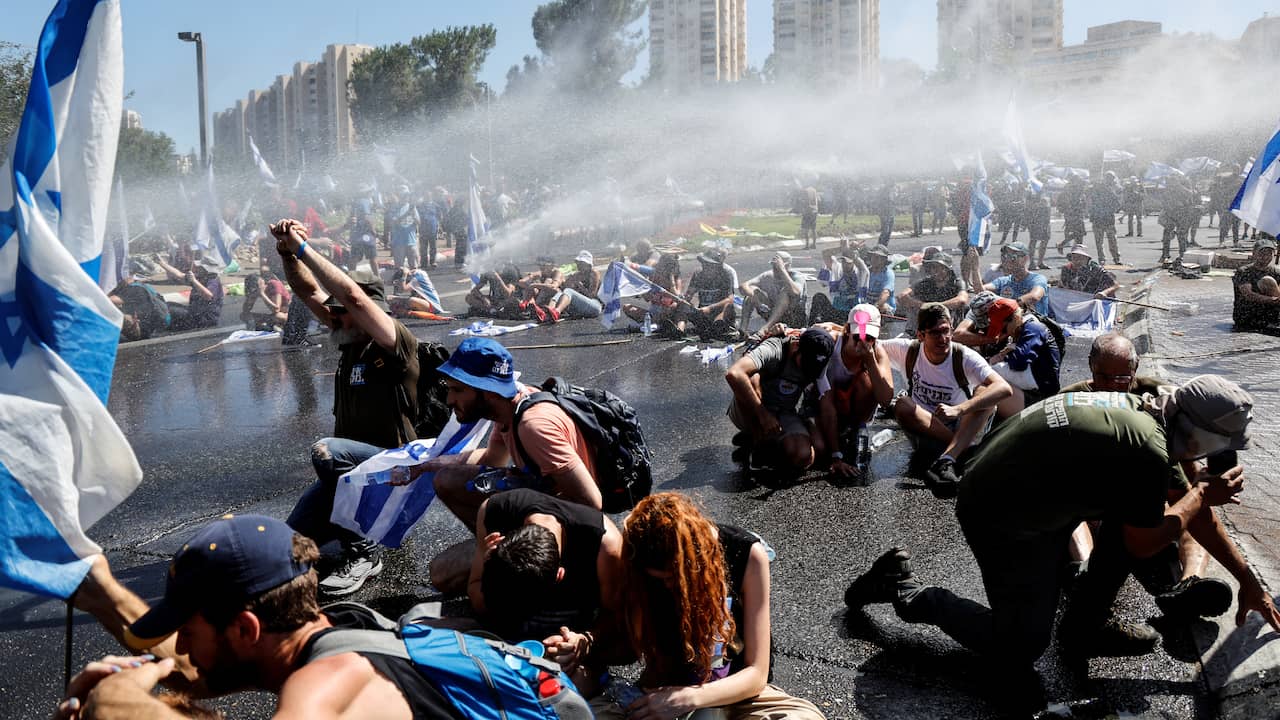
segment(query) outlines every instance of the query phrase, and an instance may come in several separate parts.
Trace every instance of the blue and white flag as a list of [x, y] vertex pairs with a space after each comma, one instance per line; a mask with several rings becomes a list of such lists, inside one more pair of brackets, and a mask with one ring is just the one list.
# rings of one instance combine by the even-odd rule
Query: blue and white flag
[[1221, 167], [1222, 163], [1205, 156], [1189, 158], [1180, 161], [1178, 168], [1184, 173], [1190, 175], [1194, 174], [1215, 173]]
[[[1032, 162], [1025, 143], [1014, 99], [1011, 98], [1005, 114], [1003, 132], [1016, 161], [1015, 164], [1018, 169], [1023, 183], [1029, 186], [1036, 193], [1042, 192], [1043, 186], [1034, 173]], [[978, 163], [981, 164], [981, 156]]]
[[278, 183], [268, 164], [262, 156], [251, 135], [249, 135], [248, 140], [252, 158], [261, 178], [268, 186], [277, 187]]
[[977, 169], [971, 186], [968, 237], [968, 244], [973, 247], [986, 248], [990, 241], [989, 224], [989, 217], [994, 209], [994, 205], [988, 194], [987, 185], [987, 175], [980, 151], [977, 155], [976, 165]]
[[406, 534], [424, 515], [435, 495], [433, 483], [434, 473], [425, 473], [411, 481], [407, 480], [407, 469], [437, 457], [465, 453], [480, 447], [489, 433], [492, 421], [484, 420], [462, 425], [452, 415], [437, 439], [414, 441], [400, 448], [390, 449], [373, 456], [340, 478], [335, 493], [331, 521], [368, 539], [388, 547], [400, 547]]
[[1052, 317], [1072, 335], [1089, 339], [1115, 330], [1116, 310], [1117, 302], [1099, 299], [1090, 294], [1062, 288], [1050, 287], [1047, 294]]
[[1280, 233], [1280, 127], [1278, 127], [1258, 158], [1252, 164], [1242, 185], [1231, 204], [1232, 213], [1246, 223], [1273, 236]]
[[118, 228], [116, 232], [108, 231], [108, 240], [104, 241], [101, 268], [99, 278], [99, 285], [104, 291], [109, 293], [117, 287], [122, 279], [130, 276], [128, 252], [130, 237], [122, 178], [117, 178], [115, 197], [116, 216], [118, 221]]
[[143, 220], [143, 233], [152, 231], [156, 226], [154, 215], [149, 205], [146, 205]]
[[1153, 161], [1144, 174], [1143, 179], [1147, 181], [1164, 181], [1168, 176], [1181, 175], [1186, 175], [1182, 171], [1178, 169], [1165, 164]]
[[615, 261], [610, 264], [602, 280], [598, 296], [603, 306], [601, 321], [605, 328], [612, 328], [621, 312], [621, 298], [641, 295], [651, 291], [654, 287], [652, 283], [642, 275], [621, 262]]
[[467, 232], [467, 249], [466, 262], [473, 284], [479, 284], [479, 272], [482, 264], [482, 259], [489, 249], [488, 243], [483, 242], [488, 232], [489, 224], [482, 206], [480, 191], [477, 175], [477, 168], [479, 161], [473, 156], [469, 156], [470, 168], [469, 218]]
[[0, 380], [0, 585], [47, 596], [66, 598], [78, 587], [100, 549], [84, 532], [128, 496], [140, 481], [142, 473], [124, 436], [105, 408], [123, 316], [98, 286], [123, 99], [123, 57], [119, 0], [59, 0], [42, 29], [25, 105], [10, 160], [0, 172]]
[[214, 171], [212, 161], [207, 168], [206, 187], [203, 202], [194, 233], [194, 243], [197, 249], [202, 250], [202, 260], [211, 265], [232, 266], [234, 248], [242, 241], [239, 236], [222, 218], [216, 191]]
[[1103, 163], [1116, 163], [1132, 161], [1136, 158], [1135, 154], [1124, 150], [1113, 149], [1103, 151]]
[[434, 285], [426, 271], [420, 268], [413, 271], [409, 279], [409, 285], [414, 294], [429, 303], [432, 307], [431, 312], [445, 313], [441, 299]]

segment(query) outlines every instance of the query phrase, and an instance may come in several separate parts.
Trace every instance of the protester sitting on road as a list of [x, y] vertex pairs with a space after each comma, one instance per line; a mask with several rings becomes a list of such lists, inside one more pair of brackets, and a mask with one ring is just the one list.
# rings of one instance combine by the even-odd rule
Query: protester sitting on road
[[471, 315], [476, 316], [496, 318], [515, 318], [521, 316], [521, 292], [518, 283], [521, 278], [520, 271], [515, 265], [507, 263], [500, 270], [481, 273], [479, 282], [473, 286], [465, 298]]
[[1059, 374], [1061, 353], [1048, 327], [1024, 310], [1017, 302], [1007, 298], [998, 298], [986, 308], [987, 322], [986, 338], [1002, 348], [987, 359], [993, 370], [1008, 382], [1012, 389], [1012, 394], [997, 406], [997, 418], [1007, 418], [1025, 408], [1027, 404], [1057, 393], [1060, 389]]
[[522, 278], [518, 284], [523, 288], [526, 301], [543, 308], [550, 307], [552, 299], [564, 284], [564, 276], [553, 257], [548, 255], [544, 255], [537, 258], [538, 270]]
[[822, 436], [822, 444], [831, 460], [831, 473], [843, 477], [853, 477], [857, 472], [856, 466], [845, 461], [844, 446], [839, 440], [846, 431], [856, 431], [871, 420], [878, 406], [888, 406], [893, 396], [893, 379], [888, 355], [877, 342], [881, 331], [881, 314], [872, 304], [859, 304], [850, 310], [845, 326], [836, 338], [832, 356], [817, 383], [819, 395], [819, 426]]
[[394, 293], [387, 300], [391, 316], [398, 318], [437, 319], [446, 313], [444, 308], [429, 300], [435, 293], [433, 284], [423, 265], [415, 269], [397, 268], [392, 276], [391, 283]]
[[95, 592], [109, 582], [113, 598], [99, 598], [100, 607], [126, 608], [133, 621], [104, 610], [100, 615], [108, 629], [138, 651], [159, 646], [165, 659], [151, 663], [152, 657], [112, 658], [89, 666], [69, 685], [69, 697], [60, 707], [66, 718], [188, 718], [151, 692], [158, 682], [173, 683], [175, 633], [179, 668], [193, 663], [211, 696], [256, 689], [278, 696], [274, 718], [463, 718], [462, 714], [410, 660], [375, 652], [351, 651], [311, 660], [313, 643], [333, 628], [367, 629], [372, 615], [351, 608], [325, 612], [319, 607], [315, 566], [320, 554], [313, 542], [272, 517], [247, 515], [225, 516], [200, 529], [175, 555], [169, 565], [165, 593], [159, 603], [139, 617], [132, 614], [146, 605], [113, 579], [103, 565], [102, 579], [81, 587]]
[[495, 424], [486, 446], [466, 453], [441, 457], [418, 466], [414, 472], [433, 471], [437, 496], [469, 529], [474, 531], [478, 509], [487, 497], [485, 492], [467, 487], [481, 472], [493, 469], [506, 469], [509, 484], [531, 487], [598, 510], [603, 505], [595, 467], [596, 449], [592, 447], [572, 418], [555, 402], [539, 402], [525, 409], [517, 426], [515, 419], [517, 409], [537, 388], [515, 382], [514, 361], [508, 350], [492, 338], [470, 337], [463, 341], [439, 370], [448, 385], [447, 403], [460, 423], [471, 423], [486, 418]]
[[660, 255], [655, 250], [650, 239], [642, 238], [637, 241], [634, 252], [629, 256], [623, 257], [630, 269], [636, 270], [645, 275], [649, 275], [660, 259]]
[[1012, 243], [1001, 248], [1000, 270], [1005, 273], [983, 287], [1002, 297], [1014, 299], [1025, 307], [1032, 309], [1044, 316], [1051, 315], [1047, 296], [1048, 284], [1047, 280], [1042, 274], [1028, 271], [1028, 249], [1021, 243]]
[[[1230, 607], [1231, 591], [1224, 583], [1212, 578], [1204, 578], [1208, 557], [1207, 551], [1185, 530], [1175, 543], [1149, 559], [1136, 561], [1135, 575], [1143, 586], [1155, 597], [1156, 604], [1167, 617], [1181, 618], [1219, 615]], [[1137, 395], [1156, 396], [1173, 387], [1156, 378], [1137, 375], [1139, 358], [1133, 343], [1121, 333], [1108, 333], [1094, 338], [1089, 357], [1091, 378], [1063, 388], [1061, 392], [1125, 392]], [[1071, 559], [1076, 562], [1088, 560], [1093, 546], [1093, 534], [1087, 524], [1083, 524], [1073, 533]], [[1186, 477], [1194, 477], [1199, 469], [1195, 461], [1181, 461], [1181, 467]]]
[[950, 310], [940, 303], [926, 303], [917, 313], [917, 337], [914, 341], [903, 338], [879, 341], [893, 367], [907, 380], [907, 391], [894, 403], [894, 415], [899, 425], [908, 435], [941, 447], [941, 452], [926, 474], [926, 481], [939, 495], [952, 494], [959, 483], [957, 460], [964, 451], [976, 443], [995, 412], [996, 405], [1012, 395], [1012, 388], [974, 350], [952, 341]]
[[123, 314], [121, 336], [124, 341], [133, 341], [146, 339], [169, 329], [171, 317], [169, 307], [160, 294], [150, 285], [126, 278], [110, 293], [109, 298]]
[[[265, 270], [261, 275], [250, 275], [245, 278], [245, 299], [241, 312], [241, 319], [246, 323], [246, 328], [252, 330], [256, 329], [269, 330], [274, 327], [283, 328], [288, 319], [288, 308], [291, 302], [291, 295], [282, 281], [269, 270]], [[262, 302], [266, 312], [252, 312], [258, 301]]]
[[740, 329], [743, 334], [749, 334], [751, 317], [756, 314], [765, 319], [764, 328], [780, 322], [791, 327], [803, 327], [807, 321], [805, 283], [801, 275], [791, 269], [792, 256], [786, 251], [776, 251], [770, 262], [770, 269], [742, 282], [739, 288], [744, 298]]
[[824, 716], [812, 703], [791, 696], [770, 683], [772, 656], [769, 556], [757, 535], [739, 528], [710, 521], [685, 496], [667, 491], [642, 499], [628, 516], [623, 528], [623, 553], [629, 564], [623, 596], [626, 636], [644, 666], [637, 685], [645, 691], [626, 707], [599, 699], [591, 701], [594, 713], [600, 719], [701, 717], [699, 710], [715, 708], [726, 718], [785, 718], [797, 720], [821, 720]]
[[940, 303], [948, 309], [952, 323], [957, 322], [962, 315], [969, 302], [969, 294], [965, 289], [954, 271], [951, 259], [941, 248], [934, 247], [926, 249], [921, 262], [921, 271], [925, 276], [902, 292], [898, 299], [898, 306], [908, 319], [908, 333], [913, 332], [913, 323], [921, 307], [927, 303]]
[[726, 253], [717, 247], [697, 256], [701, 268], [692, 274], [683, 297], [693, 306], [686, 310], [686, 317], [702, 339], [726, 339], [739, 340], [741, 336], [734, 324], [736, 316], [734, 293], [737, 286], [737, 274], [725, 261]]
[[169, 280], [185, 283], [190, 287], [188, 304], [184, 305], [171, 303], [169, 307], [171, 319], [170, 328], [174, 331], [182, 331], [205, 328], [215, 327], [220, 323], [224, 294], [223, 288], [215, 268], [208, 263], [193, 261], [188, 270], [182, 271], [167, 262], [158, 253], [155, 257], [157, 263], [165, 272]]
[[864, 301], [876, 307], [882, 315], [892, 315], [896, 313], [895, 288], [895, 273], [889, 266], [889, 252], [886, 246], [878, 245], [865, 251], [867, 258], [866, 262], [869, 270], [869, 274]]
[[399, 447], [416, 438], [413, 423], [417, 402], [418, 361], [417, 340], [409, 329], [389, 315], [381, 279], [365, 269], [346, 274], [323, 257], [308, 249], [306, 228], [294, 220], [282, 220], [271, 228], [289, 285], [322, 324], [332, 327], [332, 337], [341, 354], [334, 380], [334, 433], [311, 445], [310, 456], [318, 480], [303, 493], [288, 518], [289, 525], [322, 546], [336, 539], [342, 547], [341, 564], [319, 583], [320, 591], [336, 597], [358, 591], [369, 578], [381, 572], [382, 564], [372, 543], [330, 521], [339, 477], [384, 449]]
[[1276, 242], [1273, 237], [1262, 235], [1256, 240], [1252, 256], [1252, 263], [1237, 270], [1232, 281], [1234, 292], [1233, 315], [1234, 330], [1280, 335], [1280, 292], [1266, 292], [1263, 288], [1263, 281], [1280, 281], [1280, 274], [1275, 265]]
[[739, 432], [734, 436], [735, 460], [750, 454], [750, 464], [794, 472], [805, 471], [825, 449], [812, 421], [813, 412], [804, 407], [806, 389], [815, 382], [824, 369], [834, 350], [834, 340], [828, 332], [820, 328], [810, 328], [798, 336], [770, 337], [733, 364], [724, 376], [734, 394], [727, 413]]
[[1064, 289], [1087, 293], [1100, 298], [1114, 298], [1119, 286], [1114, 274], [1095, 261], [1085, 244], [1077, 244], [1068, 251], [1068, 263], [1061, 268], [1059, 284]]
[[832, 249], [824, 251], [825, 268], [819, 272], [819, 281], [826, 284], [827, 294], [816, 294], [812, 299], [808, 320], [808, 326], [826, 322], [841, 322], [852, 307], [858, 303], [865, 294], [870, 272], [855, 248], [842, 252]]
[[[1109, 621], [1111, 594], [1102, 591], [1127, 572], [1127, 563], [1115, 559], [1152, 556], [1188, 530], [1240, 583], [1237, 623], [1242, 625], [1249, 611], [1258, 610], [1268, 624], [1280, 632], [1280, 614], [1211, 509], [1233, 501], [1243, 489], [1243, 469], [1237, 466], [1219, 474], [1198, 474], [1189, 484], [1176, 463], [1245, 447], [1252, 399], [1235, 384], [1217, 377], [1199, 376], [1169, 395], [1146, 399], [1119, 393], [1064, 394], [1052, 397], [1007, 421], [969, 457], [957, 507], [957, 518], [978, 563], [990, 608], [921, 582], [913, 575], [908, 550], [891, 548], [847, 588], [844, 601], [853, 609], [872, 603], [890, 603], [904, 621], [938, 626], [966, 647], [982, 655], [991, 670], [994, 699], [1012, 703], [1023, 715], [1040, 710], [1045, 705], [1033, 664], [1048, 645], [1058, 606], [1069, 537], [1081, 521], [1102, 519], [1116, 529], [1101, 536], [1085, 577], [1073, 596], [1058, 636], [1070, 656], [1083, 657], [1126, 650], [1141, 654], [1154, 645]], [[1080, 472], [1079, 463], [1045, 461], [1068, 448], [1074, 458], [1109, 457], [1113, 472]], [[1098, 575], [1089, 580], [1095, 560], [1099, 562]]]
[[692, 308], [682, 300], [682, 285], [679, 258], [679, 254], [674, 252], [665, 252], [659, 255], [656, 265], [651, 268], [649, 279], [654, 288], [639, 298], [644, 302], [638, 303], [623, 301], [622, 312], [637, 324], [643, 324], [644, 316], [648, 314], [660, 333], [672, 339], [680, 339], [684, 337], [685, 322], [684, 317]]
[[961, 322], [954, 328], [952, 340], [972, 348], [985, 358], [995, 354], [1000, 348], [987, 336], [988, 326], [988, 311], [991, 305], [1000, 298], [994, 293], [988, 290], [984, 290], [973, 295]]
[[601, 282], [600, 273], [593, 268], [593, 255], [588, 250], [583, 250], [575, 257], [576, 272], [565, 278], [562, 288], [552, 299], [553, 316], [564, 318], [598, 318], [602, 311], [602, 305], [597, 297]]

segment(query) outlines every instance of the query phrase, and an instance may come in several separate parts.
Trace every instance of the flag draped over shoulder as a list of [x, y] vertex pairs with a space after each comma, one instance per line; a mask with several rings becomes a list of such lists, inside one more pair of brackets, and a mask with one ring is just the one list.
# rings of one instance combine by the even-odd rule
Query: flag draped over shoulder
[[1244, 181], [1231, 205], [1232, 213], [1248, 224], [1271, 235], [1280, 234], [1280, 172], [1280, 125], [1256, 160], [1251, 164]]
[[59, 0], [42, 29], [28, 94], [9, 165], [0, 174], [0, 378], [0, 585], [54, 597], [68, 598], [88, 572], [90, 556], [101, 551], [84, 532], [126, 497], [141, 480], [141, 471], [126, 439], [105, 409], [122, 317], [98, 285], [122, 105], [123, 57], [119, 0]]
[[612, 328], [621, 312], [621, 298], [645, 294], [655, 287], [642, 275], [621, 262], [613, 261], [602, 279], [598, 296], [603, 306], [601, 317], [602, 324], [607, 328]]
[[985, 248], [989, 240], [988, 228], [989, 218], [994, 209], [994, 205], [988, 194], [987, 187], [987, 175], [980, 151], [977, 155], [977, 169], [974, 176], [970, 196], [970, 206], [968, 236], [968, 243], [972, 246]]

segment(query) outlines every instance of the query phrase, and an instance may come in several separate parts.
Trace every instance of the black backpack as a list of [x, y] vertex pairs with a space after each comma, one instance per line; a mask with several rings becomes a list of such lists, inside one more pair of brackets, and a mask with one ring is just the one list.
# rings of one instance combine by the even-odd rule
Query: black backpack
[[[516, 428], [525, 411], [540, 402], [553, 402], [560, 406], [573, 421], [595, 452], [596, 481], [602, 494], [602, 509], [609, 513], [624, 512], [652, 491], [651, 454], [647, 446], [634, 408], [611, 392], [572, 385], [562, 378], [552, 376], [542, 384], [541, 391], [530, 394], [516, 409], [512, 432], [520, 457], [528, 461]], [[540, 475], [538, 468], [529, 463], [529, 471]]]
[[[449, 351], [441, 343], [419, 341], [416, 350], [419, 367], [419, 373], [417, 383], [417, 405], [415, 411], [411, 413], [416, 438], [425, 439], [437, 437], [451, 416], [451, 411], [446, 402], [447, 386], [445, 378], [437, 369], [449, 358]], [[401, 401], [408, 405], [406, 398]]]

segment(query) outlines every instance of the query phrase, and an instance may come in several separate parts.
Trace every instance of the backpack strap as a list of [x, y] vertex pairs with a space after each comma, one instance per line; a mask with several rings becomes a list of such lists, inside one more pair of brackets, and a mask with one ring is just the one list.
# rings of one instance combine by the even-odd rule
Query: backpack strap
[[964, 371], [963, 362], [963, 350], [960, 344], [952, 342], [951, 346], [952, 366], [954, 376], [957, 383], [964, 393], [967, 398], [972, 398], [972, 394]]
[[512, 428], [512, 435], [517, 452], [524, 463], [523, 470], [530, 472], [536, 476], [542, 477], [540, 470], [528, 456], [525, 451], [518, 432], [519, 423], [525, 413], [530, 407], [543, 402], [550, 402], [559, 404], [555, 394], [548, 391], [538, 391], [529, 395], [518, 404], [513, 415]]
[[908, 397], [913, 394], [913, 378], [915, 366], [917, 362], [920, 351], [920, 340], [912, 340], [908, 347], [905, 359], [904, 366], [907, 382]]
[[395, 632], [383, 630], [335, 629], [325, 632], [311, 644], [309, 653], [298, 661], [299, 666], [332, 656], [349, 652], [366, 652], [380, 654], [407, 660], [411, 659], [402, 639]]

